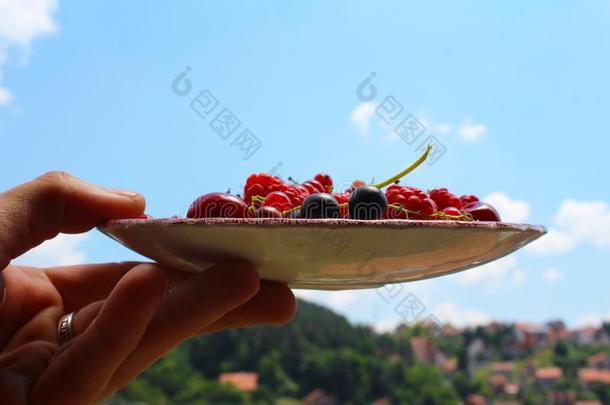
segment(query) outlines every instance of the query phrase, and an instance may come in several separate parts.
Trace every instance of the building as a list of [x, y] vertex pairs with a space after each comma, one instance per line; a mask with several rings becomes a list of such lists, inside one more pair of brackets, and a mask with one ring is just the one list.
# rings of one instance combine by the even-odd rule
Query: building
[[234, 386], [237, 390], [245, 392], [250, 392], [255, 391], [258, 387], [258, 373], [254, 372], [228, 372], [220, 374], [218, 379], [221, 384], [230, 384]]
[[598, 332], [596, 328], [591, 326], [590, 326], [572, 331], [571, 339], [574, 344], [578, 346], [586, 346], [595, 345], [597, 342], [597, 336]]
[[575, 401], [576, 396], [574, 392], [570, 391], [552, 391], [547, 394], [547, 403], [551, 405], [573, 405]]
[[610, 370], [610, 356], [604, 353], [598, 353], [588, 358], [588, 362], [587, 360], [589, 368], [593, 368], [603, 370]]
[[592, 368], [583, 368], [578, 370], [578, 377], [581, 384], [586, 388], [589, 384], [598, 383], [610, 384], [610, 370], [603, 370]]
[[489, 377], [489, 384], [492, 391], [495, 395], [503, 394], [509, 381], [505, 375], [499, 374], [494, 374]]
[[432, 343], [430, 338], [426, 336], [412, 336], [409, 341], [414, 358], [416, 361], [421, 362], [432, 363], [435, 359], [435, 350]]
[[547, 367], [543, 368], [537, 368], [535, 371], [535, 375], [536, 383], [540, 386], [545, 389], [549, 389], [553, 388], [561, 377], [562, 376], [562, 372], [561, 368], [555, 367]]
[[506, 378], [511, 379], [513, 378], [515, 367], [515, 362], [493, 362], [490, 367], [492, 375], [504, 375]]
[[302, 399], [303, 405], [336, 405], [337, 402], [334, 396], [327, 394], [324, 390], [320, 389], [315, 389]]
[[515, 338], [521, 350], [526, 351], [534, 350], [546, 347], [550, 344], [549, 331], [548, 325], [517, 323], [515, 326]]
[[464, 405], [488, 405], [488, 401], [485, 397], [478, 394], [470, 394], [465, 400]]

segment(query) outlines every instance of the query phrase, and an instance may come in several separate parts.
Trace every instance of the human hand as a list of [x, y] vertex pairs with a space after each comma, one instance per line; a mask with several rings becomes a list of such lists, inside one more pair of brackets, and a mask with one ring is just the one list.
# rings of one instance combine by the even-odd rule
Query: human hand
[[[291, 319], [295, 310], [295, 298], [285, 284], [260, 281], [254, 266], [241, 262], [222, 263], [198, 274], [163, 269], [153, 264], [128, 262], [69, 266], [39, 269], [9, 264], [11, 260], [59, 233], [78, 233], [87, 231], [107, 219], [138, 217], [144, 212], [145, 201], [139, 194], [104, 189], [84, 182], [64, 173], [52, 172], [21, 186], [0, 194], [0, 404], [84, 405], [98, 402], [126, 385], [153, 362], [183, 341], [200, 334], [259, 324], [281, 324]], [[58, 322], [62, 315], [75, 311], [74, 326], [75, 337], [60, 347], [56, 334]]]

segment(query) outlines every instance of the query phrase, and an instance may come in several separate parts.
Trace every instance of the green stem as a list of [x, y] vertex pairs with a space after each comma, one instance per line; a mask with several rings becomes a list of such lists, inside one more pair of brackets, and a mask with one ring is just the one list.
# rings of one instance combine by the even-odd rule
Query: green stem
[[374, 186], [381, 189], [393, 183], [397, 180], [400, 179], [412, 171], [424, 162], [427, 158], [433, 146], [428, 145], [425, 152], [412, 164], [404, 170], [396, 175], [382, 182], [375, 184]]

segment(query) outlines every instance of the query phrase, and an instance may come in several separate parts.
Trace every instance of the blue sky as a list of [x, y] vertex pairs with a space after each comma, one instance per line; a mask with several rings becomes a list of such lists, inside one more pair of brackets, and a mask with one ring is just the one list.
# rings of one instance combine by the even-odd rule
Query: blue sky
[[[502, 4], [484, 2], [419, 4], [394, 1], [348, 1], [281, 4], [269, 1], [152, 3], [2, 0], [0, 10], [0, 151], [0, 190], [24, 182], [48, 170], [61, 169], [102, 185], [140, 190], [148, 199], [148, 212], [156, 217], [183, 213], [194, 196], [211, 191], [237, 190], [248, 174], [278, 167], [281, 175], [306, 179], [323, 170], [339, 181], [389, 177], [416, 158], [416, 145], [408, 145], [375, 115], [374, 108], [388, 95], [403, 105], [403, 115], [412, 114], [446, 147], [446, 152], [434, 165], [420, 167], [408, 181], [423, 188], [446, 186], [457, 193], [489, 196], [506, 218], [547, 225], [552, 232], [534, 247], [483, 268], [435, 280], [403, 285], [405, 295], [412, 291], [440, 320], [465, 324], [491, 319], [541, 321], [558, 317], [577, 325], [609, 317], [610, 195], [603, 173], [610, 173], [608, 126], [610, 99], [610, 1], [549, 1]], [[83, 237], [62, 237], [22, 260], [33, 263], [121, 260], [138, 257], [95, 231]], [[188, 105], [195, 95], [208, 88], [223, 108], [228, 108], [263, 144], [247, 161], [236, 146], [218, 136]], [[354, 320], [389, 328], [401, 318], [374, 290], [336, 293], [300, 292], [302, 296], [325, 303]], [[378, 97], [369, 104], [361, 104], [355, 89], [373, 71]], [[171, 91], [171, 82], [188, 65], [193, 93], [181, 98]]]

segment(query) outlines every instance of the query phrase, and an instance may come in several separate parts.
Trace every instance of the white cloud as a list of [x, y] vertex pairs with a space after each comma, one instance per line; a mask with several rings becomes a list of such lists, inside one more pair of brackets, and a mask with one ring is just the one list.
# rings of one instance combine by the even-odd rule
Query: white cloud
[[466, 142], [475, 142], [480, 140], [487, 132], [487, 126], [483, 124], [479, 123], [475, 123], [472, 119], [468, 118], [464, 120], [457, 130], [458, 135]]
[[498, 260], [464, 272], [459, 273], [456, 275], [458, 283], [465, 285], [472, 285], [479, 284], [484, 286], [490, 291], [494, 291], [503, 288], [509, 288], [521, 286], [526, 279], [526, 275], [521, 269], [517, 268], [518, 261], [515, 256], [507, 256]]
[[503, 192], [494, 192], [483, 198], [483, 201], [487, 202], [497, 209], [501, 217], [504, 222], [523, 223], [528, 219], [531, 210], [528, 202], [521, 200], [514, 200], [510, 198]]
[[559, 270], [554, 268], [551, 268], [544, 271], [542, 276], [544, 281], [548, 283], [555, 283], [560, 281], [564, 278], [564, 274], [560, 271]]
[[525, 250], [530, 253], [545, 255], [544, 254], [564, 253], [571, 251], [576, 247], [578, 242], [575, 237], [565, 232], [554, 229], [549, 229], [548, 233], [535, 241], [526, 247]]
[[560, 227], [564, 228], [573, 236], [579, 240], [589, 242], [595, 246], [603, 248], [610, 247], [610, 208], [606, 202], [602, 201], [595, 201], [591, 202], [570, 200], [563, 201], [553, 221]]
[[458, 307], [454, 302], [441, 302], [434, 308], [433, 313], [441, 322], [462, 327], [480, 325], [489, 323], [491, 321], [491, 317], [484, 312], [474, 309]]
[[393, 332], [400, 324], [405, 322], [401, 318], [397, 317], [396, 318], [392, 318], [379, 321], [371, 325], [375, 330], [379, 333]]
[[[57, 0], [0, 0], [0, 68], [6, 61], [8, 51], [12, 48], [16, 48], [26, 55], [29, 55], [31, 43], [37, 37], [54, 33], [57, 29], [55, 22], [53, 20], [53, 15], [57, 8]], [[12, 99], [11, 93], [7, 89], [2, 86], [0, 69], [0, 107], [9, 105]]]
[[591, 314], [585, 314], [581, 316], [576, 320], [575, 325], [576, 327], [597, 326], [601, 325], [602, 323], [610, 320], [610, 315], [604, 315], [589, 313]]
[[605, 201], [580, 201], [569, 199], [562, 202], [553, 220], [555, 226], [549, 230], [548, 234], [536, 241], [526, 248], [528, 252], [536, 254], [547, 254], [564, 253], [574, 250], [579, 244], [588, 243], [599, 248], [610, 248], [610, 206]]
[[451, 133], [452, 129], [451, 125], [446, 123], [440, 123], [435, 126], [434, 130], [437, 134], [442, 135], [446, 135], [450, 133]]
[[370, 124], [375, 112], [376, 105], [371, 102], [363, 102], [354, 108], [350, 116], [350, 121], [363, 135], [367, 133], [370, 127]]
[[333, 308], [344, 309], [352, 304], [358, 301], [358, 297], [362, 292], [362, 290], [342, 290], [340, 291], [336, 291], [329, 293], [330, 295], [327, 299], [327, 303]]
[[8, 105], [11, 101], [12, 100], [12, 96], [10, 92], [6, 89], [2, 87], [0, 87], [0, 107]]
[[346, 310], [350, 309], [351, 305], [366, 300], [372, 291], [368, 290], [346, 290], [334, 291], [312, 290], [303, 290], [299, 289], [295, 291], [295, 295], [300, 298], [326, 306], [339, 312], [345, 313]]
[[80, 245], [87, 238], [86, 234], [73, 235], [61, 234], [53, 239], [45, 242], [39, 246], [31, 250], [15, 260], [15, 263], [26, 265], [46, 267], [50, 266], [54, 266], [78, 264], [84, 263], [86, 259], [86, 255], [82, 250]]

